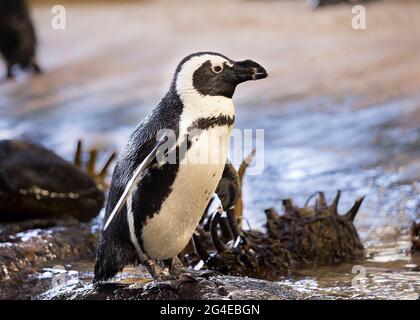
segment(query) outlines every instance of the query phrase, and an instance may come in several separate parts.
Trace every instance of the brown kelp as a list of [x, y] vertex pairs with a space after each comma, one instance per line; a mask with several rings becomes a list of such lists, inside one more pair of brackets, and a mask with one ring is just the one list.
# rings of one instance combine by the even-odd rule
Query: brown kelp
[[181, 257], [184, 262], [189, 265], [196, 266], [202, 261], [207, 268], [226, 274], [238, 276], [249, 276], [264, 279], [274, 279], [281, 275], [285, 275], [296, 269], [315, 265], [334, 264], [363, 257], [363, 248], [353, 222], [364, 198], [357, 199], [352, 208], [344, 215], [338, 214], [337, 209], [340, 194], [340, 190], [332, 203], [328, 205], [322, 192], [318, 192], [318, 198], [314, 206], [307, 206], [300, 208], [294, 205], [291, 199], [283, 200], [283, 213], [279, 214], [273, 207], [265, 211], [267, 219], [265, 227], [266, 231], [246, 230], [239, 226], [231, 210], [223, 214], [220, 210], [206, 217], [198, 227], [193, 237], [194, 250]]

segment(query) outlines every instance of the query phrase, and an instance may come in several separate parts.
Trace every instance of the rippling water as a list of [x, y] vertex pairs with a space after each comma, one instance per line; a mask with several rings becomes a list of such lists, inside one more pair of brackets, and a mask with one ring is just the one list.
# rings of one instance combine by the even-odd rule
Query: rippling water
[[[420, 98], [413, 97], [357, 110], [352, 107], [353, 99], [337, 102], [324, 98], [310, 99], [302, 101], [238, 106], [237, 127], [244, 129], [265, 129], [265, 149], [259, 152], [264, 152], [265, 168], [261, 175], [247, 176], [245, 182], [245, 198], [246, 219], [253, 228], [262, 226], [265, 220], [263, 210], [272, 206], [279, 208], [283, 198], [291, 197], [299, 204], [303, 205], [307, 198], [317, 191], [324, 191], [330, 202], [338, 189], [342, 190], [342, 199], [339, 209], [342, 213], [348, 210], [356, 197], [366, 195], [366, 200], [356, 220], [356, 224], [366, 249], [367, 260], [348, 264], [304, 270], [280, 281], [301, 290], [348, 298], [412, 298], [419, 294], [420, 286], [420, 274], [417, 270], [420, 263], [419, 258], [407, 256], [409, 246], [408, 229], [419, 210], [419, 194], [420, 184], [418, 178], [409, 172], [418, 165], [418, 149], [414, 148], [403, 128], [398, 128], [393, 122], [403, 113], [412, 111], [420, 104]], [[91, 104], [87, 115], [77, 116], [82, 112], [79, 108], [65, 109], [59, 107], [20, 116], [2, 118], [2, 135], [30, 137], [47, 145], [71, 160], [77, 138], [82, 137], [92, 144], [98, 143], [104, 147], [119, 149], [132, 129], [152, 106], [140, 108], [134, 103], [115, 111]], [[359, 268], [352, 273], [354, 265], [362, 265], [367, 281], [351, 283]], [[399, 160], [401, 151], [405, 156], [403, 160]], [[387, 141], [379, 140], [384, 135]]]

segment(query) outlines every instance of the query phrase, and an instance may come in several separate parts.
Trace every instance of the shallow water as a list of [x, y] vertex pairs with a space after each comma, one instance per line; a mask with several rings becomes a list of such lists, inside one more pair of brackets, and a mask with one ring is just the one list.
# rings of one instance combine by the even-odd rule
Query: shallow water
[[398, 127], [397, 121], [402, 114], [418, 110], [419, 97], [405, 99], [359, 109], [351, 108], [355, 100], [351, 98], [339, 102], [326, 99], [313, 99], [290, 104], [284, 109], [269, 108], [247, 109], [248, 114], [239, 119], [240, 125], [252, 124], [256, 128], [266, 128], [265, 150], [266, 164], [264, 175], [246, 178], [246, 208], [251, 225], [264, 223], [263, 215], [251, 215], [270, 205], [280, 207], [281, 199], [291, 197], [301, 205], [316, 191], [324, 191], [331, 202], [336, 190], [343, 190], [338, 212], [345, 213], [356, 197], [365, 195], [366, 199], [355, 221], [356, 226], [366, 249], [366, 260], [337, 266], [320, 267], [301, 271], [282, 282], [305, 292], [322, 293], [343, 298], [413, 299], [418, 297], [420, 292], [419, 256], [410, 257], [406, 252], [409, 247], [408, 230], [412, 220], [420, 217], [419, 147], [420, 127], [409, 130]]
[[[353, 99], [342, 101], [331, 101], [326, 98], [308, 99], [303, 101], [283, 102], [255, 106], [247, 105], [238, 107], [237, 127], [244, 129], [265, 129], [265, 149], [258, 152], [264, 152], [265, 168], [261, 175], [248, 175], [245, 180], [245, 216], [248, 224], [253, 228], [262, 227], [265, 220], [263, 210], [272, 206], [279, 208], [283, 198], [291, 197], [302, 206], [307, 198], [318, 190], [324, 191], [330, 202], [338, 189], [342, 190], [342, 199], [338, 210], [342, 213], [347, 211], [356, 197], [366, 195], [366, 199], [356, 220], [356, 225], [366, 249], [367, 260], [354, 263], [303, 270], [281, 281], [303, 291], [312, 291], [317, 294], [323, 293], [341, 298], [416, 298], [420, 291], [419, 257], [411, 257], [406, 253], [409, 247], [408, 232], [411, 221], [418, 213], [420, 201], [419, 196], [420, 183], [417, 176], [407, 176], [407, 172], [418, 159], [418, 149], [412, 147], [404, 129], [396, 127], [393, 122], [401, 113], [410, 112], [420, 104], [420, 97], [411, 97], [382, 105], [356, 109], [352, 108]], [[106, 132], [106, 136], [99, 141], [105, 147], [109, 136], [109, 146], [119, 149], [137, 120], [141, 119], [149, 107], [141, 109], [134, 105], [118, 109], [118, 119], [111, 111], [91, 105], [88, 116], [81, 117], [76, 121], [69, 121], [73, 113], [79, 113], [77, 108], [67, 110], [65, 115], [59, 107], [35, 114], [3, 119], [3, 132], [13, 132], [15, 123], [19, 122], [20, 136], [33, 137], [70, 159], [76, 137], [85, 137], [89, 142]], [[352, 273], [354, 265], [360, 265], [368, 280], [351, 283], [359, 271]], [[378, 135], [388, 137], [386, 143], [378, 142]], [[399, 158], [401, 151], [405, 155], [403, 164]], [[99, 127], [92, 117], [101, 121]], [[399, 130], [401, 135], [390, 135]]]

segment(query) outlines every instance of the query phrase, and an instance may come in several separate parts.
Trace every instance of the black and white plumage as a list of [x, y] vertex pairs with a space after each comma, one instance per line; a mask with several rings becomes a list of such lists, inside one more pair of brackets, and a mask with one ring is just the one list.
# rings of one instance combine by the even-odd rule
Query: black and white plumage
[[[265, 78], [267, 74], [264, 68], [250, 60], [236, 62], [218, 53], [200, 52], [188, 56], [179, 63], [169, 90], [162, 100], [138, 126], [131, 135], [127, 144], [121, 152], [114, 171], [105, 214], [106, 227], [102, 233], [97, 250], [94, 282], [108, 279], [128, 265], [173, 258], [187, 245], [206, 207], [215, 191], [224, 170], [227, 157], [229, 137], [234, 120], [234, 106], [231, 99], [238, 84], [245, 81]], [[154, 158], [158, 146], [162, 143], [157, 137], [161, 130], [169, 130], [175, 133], [177, 157], [175, 164], [161, 164]], [[189, 155], [199, 153], [205, 150], [220, 161], [200, 164], [182, 163]], [[200, 129], [207, 133], [207, 137], [218, 137], [218, 139], [206, 138], [201, 134], [185, 139], [195, 129]], [[221, 144], [219, 138], [224, 138]]]
[[7, 66], [7, 77], [9, 78], [13, 77], [12, 68], [17, 65], [24, 69], [31, 69], [36, 73], [40, 73], [41, 70], [36, 60], [36, 52], [37, 40], [33, 24], [25, 0], [0, 0], [0, 52], [4, 58]]

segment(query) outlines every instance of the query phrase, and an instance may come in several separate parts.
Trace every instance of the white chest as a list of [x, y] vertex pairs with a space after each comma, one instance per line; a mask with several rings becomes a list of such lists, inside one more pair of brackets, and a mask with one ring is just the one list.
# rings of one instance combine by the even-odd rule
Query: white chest
[[165, 259], [174, 257], [185, 248], [199, 222], [210, 199], [217, 187], [224, 169], [229, 148], [229, 140], [231, 128], [227, 126], [218, 126], [203, 132], [193, 139], [191, 148], [187, 152], [185, 158], [181, 163], [170, 193], [162, 205], [160, 211], [147, 221], [142, 230], [143, 245], [146, 252], [152, 259]]

